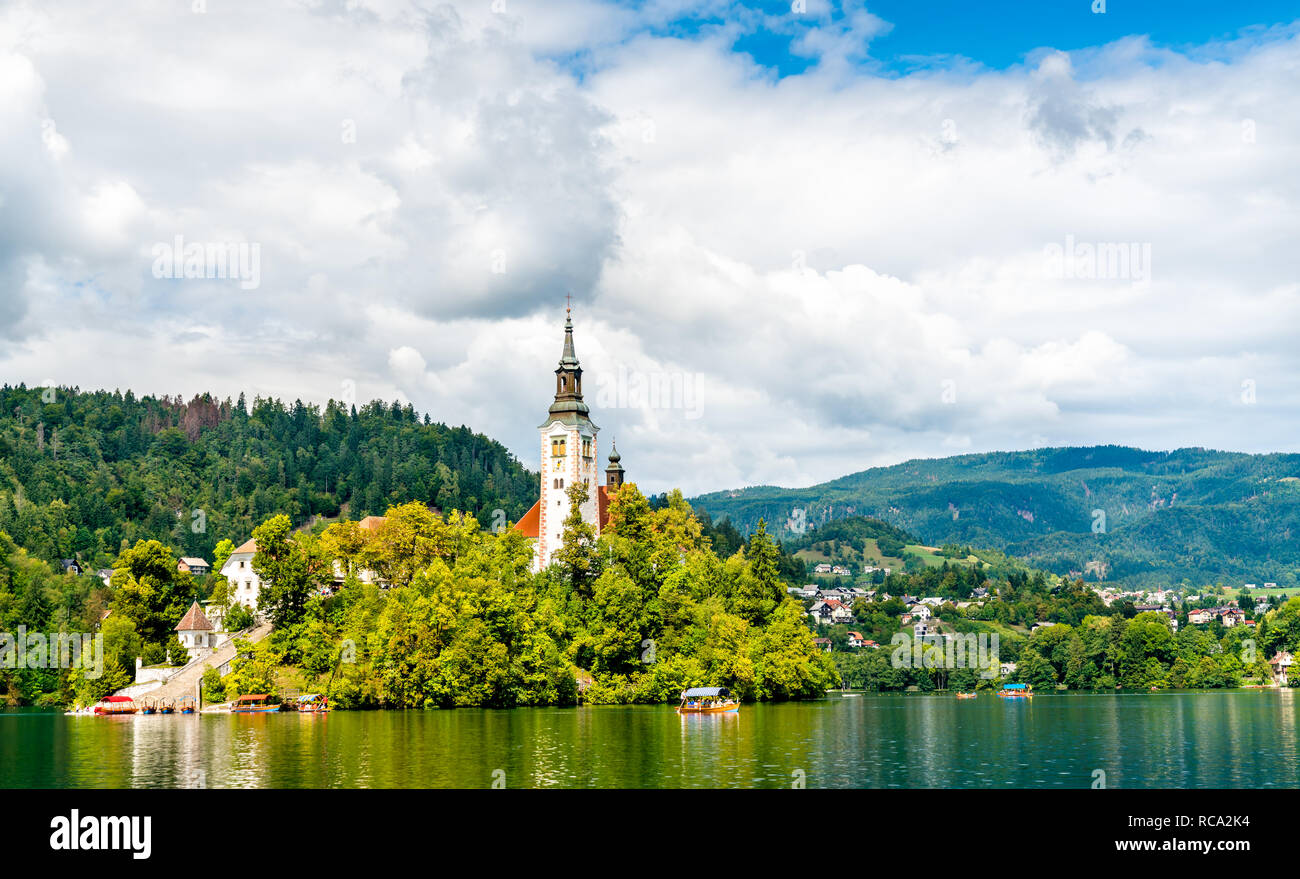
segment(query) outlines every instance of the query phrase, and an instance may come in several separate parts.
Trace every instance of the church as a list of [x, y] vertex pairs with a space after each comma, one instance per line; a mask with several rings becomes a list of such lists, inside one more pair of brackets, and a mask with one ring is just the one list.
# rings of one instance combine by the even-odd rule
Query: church
[[598, 485], [598, 429], [591, 420], [590, 411], [582, 396], [582, 369], [575, 353], [570, 309], [566, 309], [565, 334], [561, 358], [557, 369], [555, 395], [545, 420], [539, 425], [540, 445], [540, 498], [514, 527], [534, 541], [534, 570], [541, 570], [548, 566], [562, 542], [564, 519], [569, 515], [570, 503], [566, 489], [580, 481], [588, 486], [588, 500], [581, 509], [583, 520], [593, 525], [598, 537], [608, 521], [608, 508], [613, 495], [624, 482], [624, 471], [616, 447], [612, 446], [605, 472], [605, 485]]

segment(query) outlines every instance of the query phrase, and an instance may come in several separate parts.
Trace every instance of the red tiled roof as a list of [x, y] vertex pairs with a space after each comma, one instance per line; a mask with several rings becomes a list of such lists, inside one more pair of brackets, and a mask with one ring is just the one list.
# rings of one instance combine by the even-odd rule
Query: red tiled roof
[[248, 553], [253, 554], [257, 552], [257, 546], [256, 541], [250, 538], [250, 539], [233, 551], [232, 556], [233, 554]]
[[608, 486], [597, 486], [597, 493], [599, 527], [602, 531], [607, 525], [609, 520], [609, 507], [612, 499], [608, 491]]
[[182, 620], [177, 625], [174, 631], [212, 631], [214, 627], [204, 614], [198, 602], [194, 601], [191, 607]]
[[382, 516], [372, 516], [365, 517], [358, 523], [358, 527], [362, 530], [371, 531], [375, 530], [386, 521], [386, 517]]
[[529, 510], [520, 521], [515, 524], [514, 529], [523, 533], [524, 536], [530, 538], [538, 538], [540, 531], [540, 498]]
[[[524, 537], [533, 538], [539, 537], [540, 531], [540, 498], [519, 521], [514, 525], [514, 529], [523, 533]], [[597, 486], [596, 496], [599, 524], [601, 531], [607, 526], [610, 517], [609, 510], [613, 498], [606, 485]]]

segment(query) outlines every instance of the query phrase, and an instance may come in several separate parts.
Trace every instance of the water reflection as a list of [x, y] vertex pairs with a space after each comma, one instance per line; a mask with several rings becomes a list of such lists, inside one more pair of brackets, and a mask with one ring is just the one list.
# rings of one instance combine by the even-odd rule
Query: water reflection
[[622, 706], [504, 711], [338, 712], [327, 714], [179, 715], [96, 718], [27, 711], [0, 711], [0, 787], [489, 787], [497, 780], [509, 787], [787, 787], [802, 778], [807, 787], [1090, 787], [1099, 768], [1109, 787], [1300, 786], [1295, 693], [1289, 689], [1234, 692], [1042, 695], [1022, 702], [988, 696], [962, 701], [935, 695], [869, 695], [789, 705], [745, 705], [738, 714], [678, 715], [672, 706]]

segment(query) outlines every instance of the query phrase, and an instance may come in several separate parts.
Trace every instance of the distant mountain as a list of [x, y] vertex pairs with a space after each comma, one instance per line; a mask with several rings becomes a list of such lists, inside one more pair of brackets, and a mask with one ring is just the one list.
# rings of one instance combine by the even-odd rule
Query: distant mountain
[[210, 559], [215, 543], [224, 537], [240, 544], [266, 517], [285, 512], [299, 525], [319, 516], [382, 514], [391, 505], [413, 500], [474, 513], [490, 527], [495, 509], [516, 521], [536, 499], [537, 478], [500, 444], [463, 426], [455, 428], [420, 417], [411, 406], [373, 402], [356, 407], [332, 401], [323, 407], [263, 398], [220, 401], [205, 394], [188, 401], [116, 392], [16, 387], [0, 386], [0, 530], [33, 555], [55, 565], [60, 559], [77, 558], [83, 567], [103, 567], [137, 539], [159, 539], [181, 553]]
[[769, 532], [785, 540], [805, 536], [809, 528], [849, 516], [873, 516], [916, 535], [932, 546], [954, 543], [1000, 550], [1058, 574], [1081, 573], [1088, 579], [1140, 584], [1241, 585], [1268, 581], [1295, 587], [1300, 563], [1300, 454], [1255, 455], [1196, 449], [1156, 452], [1117, 446], [1055, 448], [910, 461], [895, 466], [870, 469], [802, 490], [765, 486], [707, 494], [690, 501], [718, 521], [727, 516], [744, 533], [765, 518]]

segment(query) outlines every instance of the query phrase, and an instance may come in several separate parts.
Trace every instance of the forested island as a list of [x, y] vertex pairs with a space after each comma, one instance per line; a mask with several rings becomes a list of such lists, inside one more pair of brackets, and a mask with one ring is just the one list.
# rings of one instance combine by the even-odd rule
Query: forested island
[[[254, 537], [261, 611], [275, 626], [269, 638], [242, 644], [228, 676], [206, 675], [204, 697], [214, 702], [254, 692], [324, 691], [339, 708], [419, 708], [664, 702], [693, 684], [726, 685], [745, 700], [805, 699], [842, 686], [884, 691], [971, 689], [1020, 680], [1042, 691], [1230, 687], [1277, 678], [1267, 660], [1300, 649], [1300, 599], [1273, 602], [1251, 627], [1189, 626], [1186, 614], [1143, 612], [1130, 601], [1105, 601], [1094, 585], [1041, 570], [996, 550], [953, 545], [929, 549], [896, 525], [862, 516], [831, 522], [788, 544], [772, 538], [763, 519], [748, 534], [671, 493], [648, 499], [631, 483], [616, 491], [599, 539], [578, 513], [586, 487], [572, 486], [562, 548], [550, 568], [534, 573], [529, 539], [508, 526], [529, 506], [537, 477], [491, 440], [461, 428], [447, 428], [396, 404], [313, 407], [270, 400], [219, 402], [203, 395], [189, 402], [121, 394], [4, 387], [0, 403], [0, 631], [93, 632], [103, 635], [106, 667], [99, 678], [66, 668], [0, 668], [0, 697], [10, 704], [87, 704], [133, 682], [137, 656], [146, 667], [187, 661], [174, 629], [194, 600], [211, 602], [233, 632], [253, 621], [218, 572], [237, 544]], [[890, 641], [910, 632], [915, 595], [931, 599], [935, 634], [999, 636], [999, 673], [893, 661]], [[871, 588], [830, 625], [815, 618], [806, 589], [817, 559], [865, 565], [874, 553], [881, 565], [859, 580]], [[177, 566], [187, 554], [213, 559], [210, 573], [196, 575]], [[366, 514], [384, 517], [378, 529], [360, 528]]]

